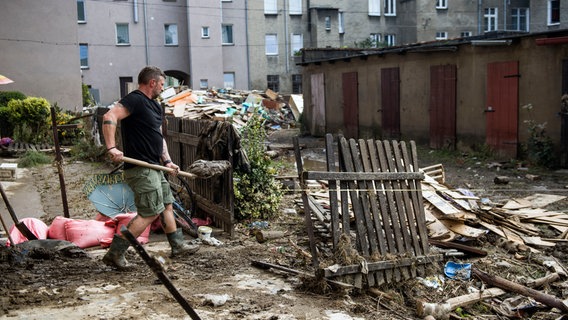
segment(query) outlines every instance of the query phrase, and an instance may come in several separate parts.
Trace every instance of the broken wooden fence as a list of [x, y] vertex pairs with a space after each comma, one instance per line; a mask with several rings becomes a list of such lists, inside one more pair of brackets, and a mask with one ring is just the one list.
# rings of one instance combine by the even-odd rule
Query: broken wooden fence
[[[429, 249], [421, 189], [421, 181], [425, 176], [418, 170], [416, 147], [413, 141], [408, 144], [403, 141], [357, 140], [338, 137], [337, 149], [339, 168], [336, 164], [335, 144], [332, 134], [326, 134], [327, 171], [304, 171], [298, 140], [294, 139], [295, 154], [302, 192], [302, 199], [305, 212], [305, 224], [310, 242], [312, 261], [317, 273], [326, 278], [343, 277], [342, 282], [353, 282], [357, 286], [375, 286], [411, 278], [425, 274], [425, 265], [442, 260], [443, 256], [439, 254], [431, 255]], [[334, 250], [345, 245], [344, 240], [353, 238], [358, 256], [352, 264], [320, 268], [318, 258], [318, 251], [313, 228], [312, 213], [321, 210], [321, 206], [315, 204], [307, 187], [307, 180], [317, 180], [326, 182], [329, 187], [329, 213], [331, 217], [330, 229]], [[350, 212], [353, 212], [354, 220], [350, 219]]]

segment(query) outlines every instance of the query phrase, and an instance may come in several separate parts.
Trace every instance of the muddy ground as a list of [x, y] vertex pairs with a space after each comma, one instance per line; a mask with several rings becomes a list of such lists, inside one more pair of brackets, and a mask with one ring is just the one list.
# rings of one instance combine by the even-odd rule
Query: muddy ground
[[[283, 231], [287, 236], [263, 243], [258, 243], [246, 224], [238, 225], [233, 239], [217, 229], [212, 235], [224, 243], [220, 246], [203, 245], [194, 256], [170, 259], [164, 234], [152, 234], [146, 250], [163, 261], [165, 271], [177, 289], [202, 319], [420, 319], [416, 314], [416, 299], [436, 302], [467, 293], [470, 288], [481, 288], [481, 282], [473, 278], [466, 281], [446, 280], [439, 289], [433, 289], [418, 279], [379, 288], [388, 295], [379, 298], [359, 289], [336, 289], [314, 284], [311, 278], [281, 271], [259, 269], [250, 264], [254, 260], [278, 264], [311, 274], [310, 261], [291, 245], [290, 240], [309, 251], [301, 208], [297, 204], [301, 194], [292, 190], [284, 196], [279, 217], [269, 222], [269, 231]], [[107, 250], [95, 247], [84, 250], [67, 250], [59, 252], [0, 248], [0, 319], [190, 319], [186, 312], [132, 248], [126, 256], [135, 268], [126, 272], [119, 272], [104, 265], [99, 259]], [[420, 167], [443, 163], [448, 186], [469, 189], [481, 198], [488, 198], [497, 203], [509, 199], [539, 193], [567, 195], [568, 172], [543, 170], [523, 164], [477, 158], [472, 154], [453, 154], [433, 152], [422, 146], [419, 150]], [[12, 205], [21, 218], [29, 215], [20, 209], [38, 193], [42, 212], [36, 213], [48, 226], [56, 216], [63, 215], [58, 170], [55, 166], [48, 165], [27, 170], [19, 179], [22, 184], [9, 186], [8, 191], [12, 197], [22, 192], [29, 193]], [[462, 257], [459, 261], [474, 263], [478, 268], [519, 282], [551, 272], [526, 256], [521, 260], [512, 253], [495, 246], [495, 236], [490, 234], [468, 244], [490, 252], [484, 258]], [[65, 160], [63, 167], [71, 219], [94, 219], [97, 212], [81, 190], [91, 173], [107, 173], [111, 170], [105, 165]], [[516, 294], [508, 294], [452, 313], [454, 318], [461, 312], [475, 319], [509, 319], [493, 308]], [[308, 148], [302, 153], [316, 166], [325, 153], [321, 139], [301, 137], [300, 141]], [[283, 131], [270, 137], [270, 144], [277, 147], [281, 159], [293, 159], [287, 147], [295, 133]], [[520, 318], [557, 319], [561, 314], [541, 305], [518, 313]], [[566, 245], [560, 241], [555, 248], [543, 250], [543, 255], [555, 256], [564, 264], [568, 262]], [[540, 289], [561, 299], [568, 298], [562, 279], [555, 284]], [[568, 199], [550, 205], [547, 209], [568, 212]], [[443, 275], [443, 263], [431, 265], [431, 275]], [[494, 184], [495, 176], [507, 176], [511, 181], [505, 185]], [[539, 226], [547, 237], [559, 236], [554, 231], [544, 226]], [[527, 174], [539, 175], [539, 180], [528, 179]]]

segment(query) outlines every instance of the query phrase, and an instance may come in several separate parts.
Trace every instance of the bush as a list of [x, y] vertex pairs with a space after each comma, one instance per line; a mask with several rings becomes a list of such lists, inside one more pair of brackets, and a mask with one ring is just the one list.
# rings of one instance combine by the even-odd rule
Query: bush
[[14, 130], [14, 126], [10, 119], [10, 114], [9, 110], [7, 106], [8, 102], [12, 100], [22, 100], [27, 97], [22, 93], [17, 91], [7, 91], [3, 92], [0, 92], [0, 137], [12, 137]]
[[[548, 168], [554, 168], [557, 164], [557, 159], [552, 139], [546, 134], [546, 122], [542, 123], [537, 123], [532, 119], [524, 121], [528, 128], [529, 135], [526, 147], [526, 152], [528, 160], [540, 166]], [[521, 108], [523, 108], [531, 112], [533, 108], [532, 104], [527, 104]]]
[[282, 188], [281, 183], [274, 178], [276, 170], [272, 161], [265, 153], [265, 147], [264, 143], [267, 136], [263, 126], [263, 119], [260, 115], [256, 117], [251, 117], [243, 129], [241, 144], [248, 156], [251, 170], [247, 172], [235, 171], [234, 176], [235, 210], [235, 214], [238, 220], [270, 219], [277, 214], [282, 196]]
[[18, 165], [20, 167], [25, 168], [34, 167], [39, 165], [51, 163], [53, 161], [50, 157], [43, 153], [35, 151], [27, 151], [20, 159]]
[[50, 129], [51, 125], [50, 120], [50, 104], [45, 98], [29, 97], [23, 100], [12, 100], [8, 103], [9, 121], [14, 124], [14, 139], [20, 141], [32, 143], [44, 143], [51, 140]]

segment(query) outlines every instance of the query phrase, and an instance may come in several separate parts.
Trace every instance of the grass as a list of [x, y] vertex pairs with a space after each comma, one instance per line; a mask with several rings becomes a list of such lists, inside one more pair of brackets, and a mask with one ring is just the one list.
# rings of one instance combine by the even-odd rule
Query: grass
[[35, 151], [27, 151], [20, 159], [18, 165], [19, 167], [24, 168], [34, 167], [37, 166], [50, 163], [53, 161], [52, 158], [43, 153]]

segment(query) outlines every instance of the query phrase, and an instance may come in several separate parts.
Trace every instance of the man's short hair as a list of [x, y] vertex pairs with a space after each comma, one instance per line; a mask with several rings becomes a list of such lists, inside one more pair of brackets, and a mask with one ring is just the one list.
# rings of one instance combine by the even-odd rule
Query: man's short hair
[[148, 84], [152, 79], [159, 80], [160, 77], [166, 78], [166, 76], [160, 68], [153, 66], [145, 66], [140, 72], [138, 76], [138, 84]]

